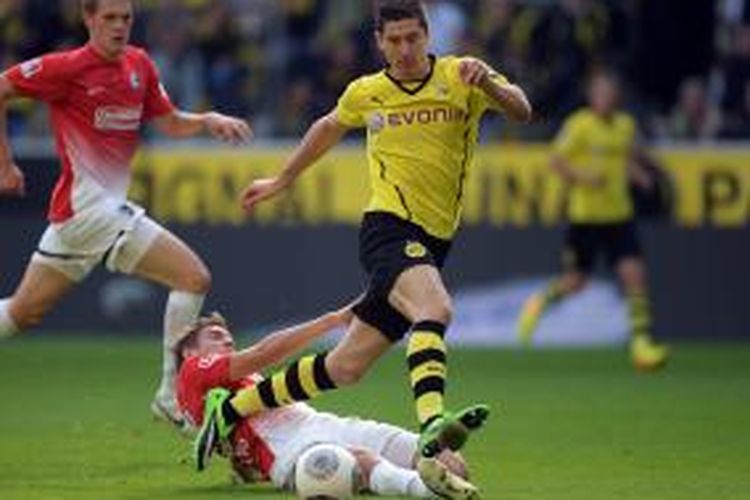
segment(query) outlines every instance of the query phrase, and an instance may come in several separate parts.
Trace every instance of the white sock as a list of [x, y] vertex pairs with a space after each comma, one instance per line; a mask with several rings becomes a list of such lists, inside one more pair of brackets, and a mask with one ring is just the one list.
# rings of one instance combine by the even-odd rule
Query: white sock
[[181, 338], [184, 329], [196, 319], [200, 313], [206, 295], [173, 290], [169, 295], [166, 307], [164, 320], [163, 355], [163, 367], [162, 378], [159, 390], [160, 395], [173, 397], [175, 389], [175, 381], [177, 373], [177, 360], [174, 348]]
[[378, 462], [370, 474], [369, 489], [378, 495], [387, 496], [409, 496], [419, 498], [433, 498], [433, 495], [420, 478], [418, 472], [414, 470], [398, 467], [383, 459]]
[[10, 299], [0, 300], [0, 339], [12, 336], [19, 331], [19, 329], [10, 315], [9, 309], [10, 303]]

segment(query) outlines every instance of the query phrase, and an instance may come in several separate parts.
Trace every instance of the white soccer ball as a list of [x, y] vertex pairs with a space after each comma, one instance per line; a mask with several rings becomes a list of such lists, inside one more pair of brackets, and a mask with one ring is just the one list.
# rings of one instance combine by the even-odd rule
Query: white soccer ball
[[297, 496], [302, 499], [349, 499], [355, 494], [358, 488], [357, 483], [358, 469], [356, 460], [352, 453], [340, 446], [331, 444], [320, 444], [311, 447], [301, 454], [296, 461], [295, 476], [295, 481]]

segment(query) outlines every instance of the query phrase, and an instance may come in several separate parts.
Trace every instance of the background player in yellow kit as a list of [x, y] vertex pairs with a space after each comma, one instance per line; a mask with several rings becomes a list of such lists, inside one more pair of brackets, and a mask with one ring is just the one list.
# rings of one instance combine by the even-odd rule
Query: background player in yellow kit
[[522, 341], [529, 342], [541, 316], [549, 306], [583, 289], [594, 266], [597, 255], [602, 252], [616, 272], [624, 290], [628, 306], [631, 330], [630, 351], [632, 361], [638, 370], [652, 370], [663, 366], [669, 357], [667, 348], [653, 342], [651, 335], [651, 317], [645, 270], [635, 224], [633, 205], [630, 194], [630, 179], [647, 188], [652, 187], [653, 181], [638, 163], [637, 128], [633, 117], [619, 109], [620, 91], [615, 75], [602, 72], [592, 76], [588, 91], [588, 106], [572, 114], [565, 122], [554, 143], [551, 166], [569, 185], [568, 226], [563, 256], [563, 274], [544, 290], [531, 296], [524, 305], [518, 324], [518, 334]]

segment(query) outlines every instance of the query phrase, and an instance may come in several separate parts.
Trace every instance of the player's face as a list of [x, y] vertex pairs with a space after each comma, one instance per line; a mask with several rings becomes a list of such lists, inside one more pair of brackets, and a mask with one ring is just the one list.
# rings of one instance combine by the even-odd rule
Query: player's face
[[589, 92], [589, 100], [591, 108], [597, 113], [602, 114], [608, 114], [614, 111], [619, 106], [619, 90], [616, 82], [612, 78], [600, 76], [593, 79], [590, 85]]
[[85, 20], [92, 44], [106, 57], [116, 57], [120, 55], [129, 41], [133, 20], [133, 9], [132, 0], [99, 0], [97, 11], [92, 14], [85, 14]]
[[211, 325], [202, 329], [198, 335], [197, 341], [195, 345], [195, 355], [204, 356], [210, 354], [226, 354], [231, 353], [234, 349], [234, 340], [231, 334], [226, 328], [219, 325]]
[[382, 32], [376, 30], [376, 38], [378, 46], [384, 57], [394, 77], [401, 79], [418, 79], [424, 77], [429, 68], [428, 49], [429, 37], [427, 32], [418, 19], [404, 19], [397, 21], [389, 21], [384, 24]]

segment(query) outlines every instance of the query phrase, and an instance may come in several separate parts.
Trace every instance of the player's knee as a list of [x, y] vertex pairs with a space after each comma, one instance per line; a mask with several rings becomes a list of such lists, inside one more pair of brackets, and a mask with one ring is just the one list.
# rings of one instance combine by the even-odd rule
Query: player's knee
[[13, 303], [10, 308], [9, 312], [11, 318], [19, 330], [26, 330], [40, 325], [47, 311], [47, 308], [40, 304], [35, 304]]
[[353, 455], [357, 463], [358, 471], [361, 476], [362, 481], [361, 484], [370, 485], [370, 477], [373, 470], [380, 460], [374, 453], [366, 449], [352, 447], [348, 447], [348, 451]]
[[183, 279], [183, 283], [182, 283], [184, 291], [197, 294], [205, 294], [211, 289], [212, 279], [210, 272], [203, 264], [196, 269], [186, 275]]
[[468, 479], [468, 468], [464, 459], [460, 453], [445, 449], [438, 457], [439, 461], [449, 470], [453, 473], [464, 479]]
[[415, 319], [415, 323], [423, 321], [435, 321], [447, 325], [451, 323], [453, 316], [453, 306], [450, 300], [444, 300], [430, 304], [420, 309]]
[[352, 385], [360, 381], [363, 377], [366, 371], [366, 367], [354, 360], [342, 359], [334, 359], [333, 361], [326, 364], [330, 377], [337, 386], [343, 386]]

